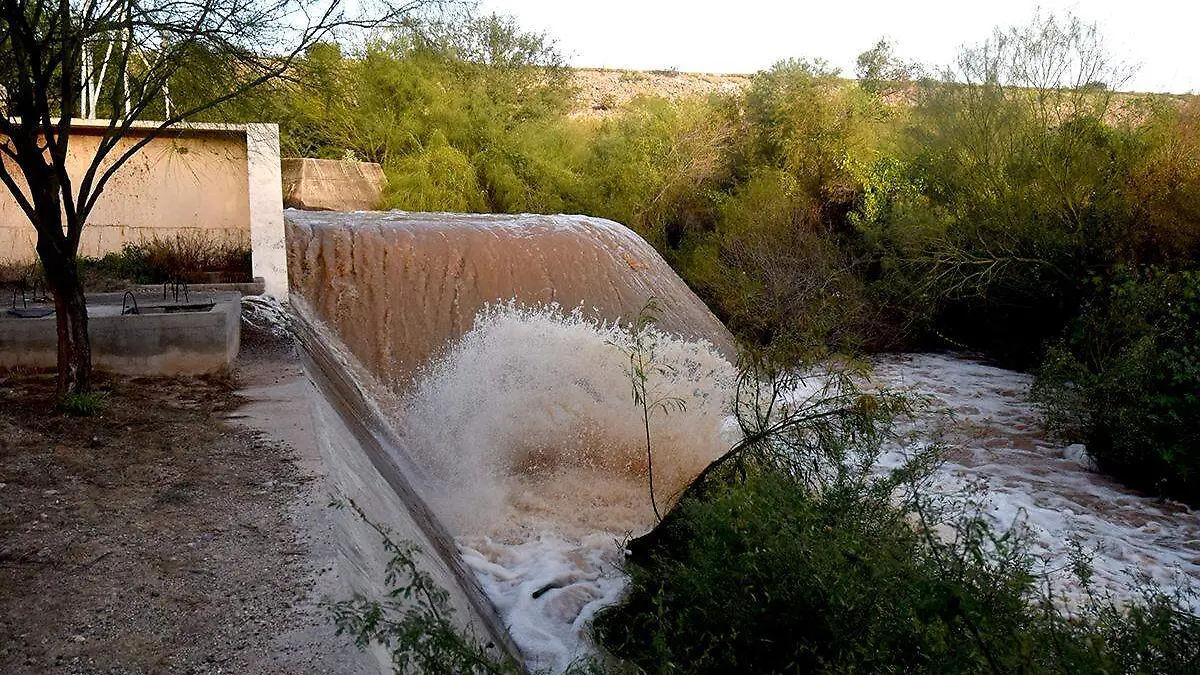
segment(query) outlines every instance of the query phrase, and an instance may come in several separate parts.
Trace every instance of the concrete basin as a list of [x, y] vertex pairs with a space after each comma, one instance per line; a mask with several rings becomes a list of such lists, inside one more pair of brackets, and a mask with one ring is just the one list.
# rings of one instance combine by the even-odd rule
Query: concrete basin
[[[121, 293], [88, 295], [89, 332], [94, 365], [97, 369], [129, 375], [191, 375], [217, 372], [227, 369], [236, 357], [240, 346], [240, 293], [191, 293], [187, 301], [163, 300], [161, 293], [142, 293], [135, 296], [139, 313], [123, 314], [123, 299], [127, 310], [134, 305]], [[5, 311], [0, 314], [0, 370], [19, 368], [55, 368], [57, 356], [56, 318], [52, 315], [34, 318], [15, 317]]]

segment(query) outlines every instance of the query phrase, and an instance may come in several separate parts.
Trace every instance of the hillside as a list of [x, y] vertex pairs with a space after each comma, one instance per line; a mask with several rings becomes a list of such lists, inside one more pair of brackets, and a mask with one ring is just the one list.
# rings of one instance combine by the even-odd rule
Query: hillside
[[601, 119], [614, 115], [622, 107], [639, 96], [658, 96], [674, 101], [720, 93], [733, 93], [746, 86], [751, 79], [748, 75], [688, 73], [673, 71], [642, 71], [599, 69], [577, 69], [575, 73], [576, 99], [572, 117], [597, 118]]
[[[631, 101], [642, 96], [659, 97], [674, 101], [705, 97], [712, 94], [734, 93], [748, 86], [753, 75], [737, 74], [693, 73], [665, 70], [647, 71], [581, 68], [575, 70], [573, 84], [577, 89], [571, 116], [577, 118], [604, 119], [615, 116]], [[1146, 115], [1158, 105], [1181, 106], [1196, 96], [1191, 94], [1132, 92], [1114, 92], [1110, 112], [1106, 121], [1113, 123], [1137, 123], [1144, 120]], [[917, 94], [916, 84], [912, 82], [909, 86], [884, 93], [884, 100], [889, 105], [914, 104]], [[844, 79], [844, 83], [854, 83], [853, 79]]]

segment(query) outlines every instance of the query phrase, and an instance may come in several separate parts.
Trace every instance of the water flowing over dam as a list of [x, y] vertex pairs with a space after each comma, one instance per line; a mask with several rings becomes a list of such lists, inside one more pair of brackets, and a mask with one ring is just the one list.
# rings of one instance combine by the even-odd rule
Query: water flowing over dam
[[659, 300], [658, 325], [665, 331], [691, 340], [704, 339], [729, 359], [735, 354], [730, 334], [649, 244], [622, 225], [604, 219], [579, 216], [499, 215], [387, 212], [338, 213], [287, 211], [290, 285], [337, 334], [363, 365], [395, 386], [403, 385], [440, 350], [472, 328], [476, 315], [486, 304], [513, 299], [526, 306], [555, 302], [568, 311], [580, 305], [586, 315], [612, 321], [631, 322], [651, 296]]
[[[498, 216], [400, 213], [313, 213], [286, 213], [292, 297], [307, 369], [318, 390], [313, 409], [321, 448], [335, 486], [374, 519], [423, 547], [424, 564], [477, 635], [523, 658], [530, 670], [559, 672], [592, 652], [585, 629], [597, 610], [619, 598], [625, 584], [620, 569], [623, 540], [648, 530], [678, 491], [735, 440], [736, 424], [729, 417], [734, 345], [729, 333], [646, 242], [616, 222], [579, 216]], [[931, 488], [950, 495], [984, 484], [988, 521], [1001, 529], [1019, 521], [1030, 528], [1035, 554], [1048, 570], [1065, 570], [1073, 541], [1095, 557], [1096, 576], [1104, 592], [1129, 593], [1133, 571], [1170, 586], [1200, 588], [1200, 513], [1132, 493], [1089, 468], [1082, 449], [1047, 438], [1028, 396], [1030, 377], [953, 355], [896, 355], [874, 359], [878, 383], [932, 397], [934, 409], [914, 427], [947, 441], [950, 451]], [[382, 597], [382, 556], [375, 531], [350, 516], [339, 526], [353, 587], [368, 596]], [[630, 353], [649, 356], [649, 396], [683, 404], [650, 416], [656, 496], [651, 505], [642, 410], [631, 400]], [[651, 297], [659, 299], [658, 324], [636, 336], [627, 328]], [[1057, 577], [1055, 590], [1067, 597], [1080, 591]], [[887, 455], [898, 462], [908, 449], [897, 444]]]
[[[324, 396], [317, 413], [334, 432], [326, 444], [337, 481], [373, 517], [383, 519], [429, 552], [440, 584], [459, 589], [457, 607], [492, 628], [483, 631], [501, 640], [508, 631], [531, 667], [560, 669], [582, 652], [583, 624], [620, 591], [617, 538], [653, 525], [643, 420], [631, 397], [630, 352], [639, 348], [653, 354], [652, 394], [682, 402], [664, 425], [658, 412], [651, 425], [658, 509], [665, 510], [674, 494], [727, 446], [722, 436], [734, 349], [732, 337], [649, 244], [627, 228], [607, 220], [577, 216], [502, 216], [390, 213], [286, 213], [293, 304], [304, 322], [309, 368]], [[364, 593], [381, 591], [371, 579], [370, 532], [358, 527], [351, 553]], [[628, 328], [652, 297], [657, 300], [656, 324], [642, 333], [640, 347]], [[464, 572], [464, 557], [500, 614], [490, 617], [474, 576]]]

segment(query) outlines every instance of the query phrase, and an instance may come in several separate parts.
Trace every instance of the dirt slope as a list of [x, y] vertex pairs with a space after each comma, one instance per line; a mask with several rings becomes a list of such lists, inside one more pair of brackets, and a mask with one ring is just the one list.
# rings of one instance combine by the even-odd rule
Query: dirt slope
[[644, 71], [593, 69], [577, 69], [573, 85], [577, 87], [576, 104], [571, 116], [576, 117], [603, 119], [617, 114], [623, 106], [639, 96], [657, 96], [676, 101], [692, 98], [702, 98], [712, 94], [735, 93], [749, 84], [750, 77], [746, 75], [695, 73], [686, 73], [674, 71]]

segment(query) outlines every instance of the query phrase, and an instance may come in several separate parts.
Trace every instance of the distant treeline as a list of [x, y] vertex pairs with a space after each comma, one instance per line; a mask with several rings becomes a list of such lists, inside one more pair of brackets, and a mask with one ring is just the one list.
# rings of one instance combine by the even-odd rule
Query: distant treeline
[[222, 113], [280, 120], [285, 154], [381, 162], [388, 176], [387, 206], [410, 210], [585, 213], [624, 222], [650, 241], [745, 342], [808, 357], [861, 350], [950, 348], [976, 350], [1004, 364], [1038, 372], [1038, 393], [1061, 432], [1083, 439], [1102, 466], [1141, 488], [1195, 501], [1200, 492], [1200, 257], [1200, 99], [1118, 93], [1127, 73], [1110, 61], [1094, 28], [1074, 19], [1038, 18], [1027, 27], [998, 32], [935, 78], [895, 57], [884, 41], [859, 57], [858, 80], [846, 80], [821, 61], [788, 60], [756, 75], [745, 90], [682, 103], [644, 97], [606, 121], [571, 118], [572, 74], [552, 44], [503, 18], [483, 17], [387, 34], [348, 54], [332, 44], [311, 50], [288, 82]]

